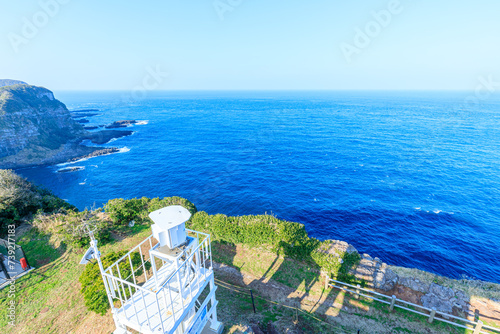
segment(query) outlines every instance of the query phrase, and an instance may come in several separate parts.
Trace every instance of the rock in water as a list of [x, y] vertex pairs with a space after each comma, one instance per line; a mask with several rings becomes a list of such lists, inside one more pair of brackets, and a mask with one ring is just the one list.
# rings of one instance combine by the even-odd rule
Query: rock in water
[[119, 120], [121, 121], [116, 121], [106, 126], [107, 129], [117, 128], [126, 127], [137, 123], [137, 121], [133, 120]]

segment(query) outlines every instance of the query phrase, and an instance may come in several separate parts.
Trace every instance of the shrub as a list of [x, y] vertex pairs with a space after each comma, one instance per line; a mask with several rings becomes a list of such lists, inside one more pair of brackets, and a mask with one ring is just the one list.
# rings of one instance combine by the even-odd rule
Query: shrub
[[352, 275], [348, 275], [351, 267], [359, 261], [360, 257], [358, 253], [346, 253], [338, 251], [336, 255], [323, 251], [329, 248], [330, 244], [328, 240], [322, 242], [317, 239], [308, 236], [303, 224], [282, 220], [270, 215], [253, 215], [230, 217], [222, 214], [210, 215], [205, 212], [196, 212], [187, 224], [190, 228], [211, 234], [212, 240], [233, 243], [238, 243], [253, 247], [260, 247], [272, 250], [278, 254], [284, 255], [319, 266], [322, 270], [333, 275], [339, 279], [346, 281], [352, 280]]
[[275, 252], [297, 257], [302, 256], [307, 256], [319, 241], [309, 238], [303, 225], [298, 223], [285, 221], [270, 215], [253, 215], [230, 217], [221, 214], [213, 215], [209, 215], [205, 212], [197, 212], [193, 216], [188, 224], [190, 228], [207, 232], [211, 234], [213, 240], [221, 240], [226, 242], [239, 243], [245, 244], [252, 247], [259, 246], [269, 247]]
[[49, 214], [41, 212], [36, 215], [32, 223], [37, 229], [45, 234], [55, 235], [67, 244], [80, 248], [84, 247], [88, 247], [90, 243], [90, 239], [86, 231], [82, 229], [82, 225], [88, 222], [95, 231], [95, 237], [101, 244], [105, 244], [111, 240], [110, 230], [111, 226], [110, 222], [102, 218], [100, 210], [89, 211], [87, 210], [80, 212], [62, 209], [57, 212]]
[[76, 208], [54, 195], [48, 190], [34, 185], [18, 175], [11, 170], [0, 170], [0, 236], [6, 233], [8, 225], [14, 224], [16, 226], [21, 224], [23, 218], [35, 213], [39, 210], [43, 212], [53, 212], [62, 208], [76, 210]]
[[[89, 311], [92, 311], [103, 316], [110, 307], [106, 292], [98, 264], [97, 262], [87, 264], [79, 279], [82, 286], [81, 291], [84, 297], [85, 304]], [[105, 270], [107, 268], [115, 262], [121, 257], [127, 253], [126, 251], [122, 251], [118, 252], [112, 252], [101, 258], [102, 264]], [[121, 274], [124, 279], [132, 274], [132, 270], [129, 265], [128, 261], [121, 261], [119, 265]], [[142, 264], [141, 255], [137, 252], [131, 253], [131, 260], [134, 268], [138, 268]], [[143, 271], [142, 269], [137, 269], [134, 273], [136, 277], [142, 275]], [[150, 265], [148, 261], [145, 264], [146, 270], [150, 270]]]
[[127, 200], [121, 198], [109, 200], [105, 207], [106, 214], [107, 212], [111, 220], [115, 226], [126, 226], [129, 222], [133, 220], [137, 223], [142, 224], [150, 224], [152, 223], [148, 216], [149, 213], [166, 206], [175, 205], [180, 205], [184, 207], [194, 214], [197, 210], [193, 203], [183, 198], [173, 196], [175, 197], [167, 197], [162, 199], [156, 198], [150, 199], [146, 197], [139, 198], [135, 198]]

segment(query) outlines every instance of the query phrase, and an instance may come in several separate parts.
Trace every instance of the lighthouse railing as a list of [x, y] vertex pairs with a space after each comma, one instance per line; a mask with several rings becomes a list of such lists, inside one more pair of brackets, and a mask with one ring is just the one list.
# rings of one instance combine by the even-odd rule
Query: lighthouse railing
[[[164, 266], [172, 266], [172, 271], [158, 283], [146, 285], [150, 279], [159, 279], [153, 275], [151, 262], [156, 260], [150, 258], [149, 250], [158, 248], [156, 240], [150, 236], [144, 240], [104, 270], [103, 276], [108, 287], [113, 306], [113, 312], [121, 314], [129, 321], [145, 326], [152, 330], [157, 330], [159, 325], [163, 333], [172, 329], [174, 325], [182, 321], [187, 309], [193, 307], [194, 300], [198, 299], [202, 291], [213, 274], [210, 235], [199, 231], [187, 230], [188, 235], [195, 237], [198, 241], [197, 246], [175, 263], [167, 263], [162, 260], [160, 268]], [[141, 258], [138, 262], [138, 254]]]

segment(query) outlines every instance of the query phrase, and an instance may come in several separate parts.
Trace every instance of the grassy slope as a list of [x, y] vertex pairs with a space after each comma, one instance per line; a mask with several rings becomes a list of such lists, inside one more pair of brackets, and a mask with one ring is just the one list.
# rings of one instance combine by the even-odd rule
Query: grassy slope
[[[79, 288], [78, 278], [84, 267], [78, 264], [83, 251], [68, 250], [53, 237], [39, 234], [33, 229], [18, 241], [24, 246], [28, 257], [37, 269], [16, 282], [17, 294], [17, 325], [13, 328], [6, 323], [7, 290], [0, 291], [0, 332], [5, 333], [104, 333], [112, 331], [114, 327], [110, 313], [103, 317], [87, 312]], [[270, 288], [274, 281], [289, 287], [294, 293], [285, 292], [283, 296], [274, 296], [281, 302], [288, 303], [291, 298], [306, 296], [301, 304], [303, 309], [317, 311], [316, 316], [352, 330], [356, 326], [377, 326], [381, 328], [391, 328], [393, 333], [465, 333], [439, 323], [428, 325], [422, 317], [400, 311], [389, 313], [386, 306], [374, 302], [351, 299], [342, 292], [332, 290], [324, 294], [323, 283], [316, 272], [306, 264], [276, 256], [272, 253], [262, 250], [256, 252], [241, 245], [224, 245], [213, 243], [214, 260], [234, 266], [245, 276], [245, 280], [239, 283], [244, 286], [249, 281], [258, 281]], [[218, 291], [220, 318], [225, 321], [227, 333], [241, 332], [251, 319], [262, 322], [275, 321], [282, 324], [281, 328], [298, 326], [307, 333], [330, 333], [339, 332], [329, 326], [308, 316], [257, 298], [257, 314], [253, 315], [249, 295], [242, 293], [249, 290], [232, 291], [221, 286]], [[136, 234], [119, 242], [101, 247], [101, 252], [105, 254], [110, 251], [128, 249], [149, 234], [149, 229], [138, 230]], [[223, 272], [217, 272], [216, 277], [226, 279]], [[315, 299], [321, 300], [319, 306], [310, 301]], [[328, 308], [324, 304], [337, 306]], [[257, 289], [256, 296], [261, 294]]]
[[[320, 274], [306, 264], [276, 256], [269, 252], [262, 251], [256, 252], [241, 245], [236, 245], [236, 251], [228, 250], [228, 246], [214, 243], [212, 247], [214, 260], [238, 268], [246, 279], [234, 279], [234, 277], [221, 277], [225, 282], [233, 280], [236, 284], [259, 290], [256, 280], [267, 283], [260, 291], [261, 295], [270, 294], [275, 301], [285, 298], [284, 302], [290, 305], [296, 305], [296, 300], [301, 300], [300, 304], [302, 309], [313, 313], [318, 317], [331, 323], [349, 333], [356, 333], [357, 328], [366, 333], [385, 333], [389, 330], [394, 333], [469, 333], [463, 329], [436, 321], [432, 324], [427, 324], [427, 318], [410, 312], [398, 309], [394, 312], [389, 312], [387, 305], [367, 299], [355, 299], [350, 295], [335, 289], [324, 291], [324, 280]], [[268, 280], [271, 279], [291, 288], [285, 292], [285, 296], [274, 293], [268, 293], [273, 283]], [[306, 317], [308, 326], [312, 327], [320, 325], [319, 321]], [[235, 315], [241, 312], [236, 310]]]
[[[51, 236], [38, 234], [35, 230], [31, 230], [18, 241], [24, 248], [31, 265], [38, 268], [16, 281], [17, 325], [13, 327], [7, 324], [6, 315], [8, 298], [6, 289], [0, 291], [0, 332], [5, 333], [49, 333], [88, 332], [108, 332], [115, 328], [110, 313], [103, 317], [90, 313], [86, 310], [80, 290], [78, 279], [85, 266], [78, 264], [84, 250], [77, 251], [65, 249], [64, 245], [59, 245]], [[121, 242], [101, 247], [101, 251], [105, 254], [110, 251], [130, 248], [135, 243], [148, 235], [149, 231], [143, 231]], [[76, 330], [80, 324], [84, 323], [93, 319], [89, 327]], [[103, 331], [95, 330], [95, 326], [99, 326]]]

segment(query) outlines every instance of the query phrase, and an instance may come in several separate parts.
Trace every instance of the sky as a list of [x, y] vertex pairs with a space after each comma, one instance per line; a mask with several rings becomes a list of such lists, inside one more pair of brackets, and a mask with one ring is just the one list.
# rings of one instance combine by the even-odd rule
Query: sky
[[149, 90], [309, 90], [369, 89], [390, 90], [473, 90], [483, 78], [489, 77], [496, 89], [500, 80], [500, 2], [496, 0], [439, 0], [366, 0], [348, 1], [326, 0], [303, 1], [291, 0], [186, 0], [136, 1], [58, 0], [22, 1], [0, 0], [0, 78], [18, 79], [54, 90], [129, 90], [139, 87]]

